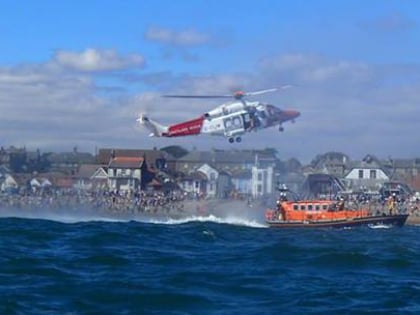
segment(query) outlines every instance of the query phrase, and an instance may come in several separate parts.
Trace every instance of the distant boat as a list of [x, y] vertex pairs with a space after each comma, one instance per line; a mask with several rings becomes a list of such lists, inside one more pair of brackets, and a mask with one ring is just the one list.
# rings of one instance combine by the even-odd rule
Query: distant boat
[[389, 214], [373, 215], [369, 213], [368, 209], [361, 208], [359, 209], [346, 209], [344, 201], [322, 200], [310, 200], [296, 201], [278, 200], [275, 209], [267, 209], [265, 215], [266, 223], [269, 227], [278, 228], [307, 228], [320, 227], [327, 228], [331, 227], [336, 228], [342, 228], [358, 226], [389, 226], [387, 227], [395, 226], [402, 227], [407, 220], [408, 214]]

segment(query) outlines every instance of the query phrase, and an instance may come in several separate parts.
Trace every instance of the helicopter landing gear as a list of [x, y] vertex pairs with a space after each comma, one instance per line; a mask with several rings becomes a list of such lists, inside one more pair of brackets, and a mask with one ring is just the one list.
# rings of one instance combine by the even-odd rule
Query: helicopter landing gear
[[279, 131], [282, 132], [284, 131], [284, 127], [283, 126], [279, 126]]
[[238, 143], [240, 143], [242, 140], [242, 138], [238, 136], [239, 137], [234, 138], [232, 137], [228, 138], [229, 143], [234, 143], [236, 141]]

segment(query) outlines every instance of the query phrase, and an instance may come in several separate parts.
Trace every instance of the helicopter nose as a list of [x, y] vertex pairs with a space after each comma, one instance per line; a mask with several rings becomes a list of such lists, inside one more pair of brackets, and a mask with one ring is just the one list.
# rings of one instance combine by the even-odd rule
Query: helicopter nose
[[290, 119], [293, 119], [298, 117], [302, 114], [298, 111], [292, 110], [289, 110], [285, 111], [286, 115], [290, 117]]

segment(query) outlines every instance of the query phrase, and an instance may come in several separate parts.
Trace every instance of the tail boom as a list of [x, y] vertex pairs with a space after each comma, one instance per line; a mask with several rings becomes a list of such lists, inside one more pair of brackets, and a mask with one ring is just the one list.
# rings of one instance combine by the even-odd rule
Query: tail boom
[[140, 124], [145, 126], [151, 133], [148, 135], [151, 137], [159, 137], [166, 136], [168, 132], [168, 127], [160, 124], [144, 115], [140, 115], [140, 116], [137, 120]]
[[149, 118], [147, 116], [141, 115], [137, 120], [140, 124], [145, 126], [151, 132], [148, 136], [155, 137], [178, 137], [183, 136], [196, 135], [200, 134], [203, 126], [204, 121], [204, 117], [200, 117], [184, 122], [176, 124], [169, 126], [164, 126]]

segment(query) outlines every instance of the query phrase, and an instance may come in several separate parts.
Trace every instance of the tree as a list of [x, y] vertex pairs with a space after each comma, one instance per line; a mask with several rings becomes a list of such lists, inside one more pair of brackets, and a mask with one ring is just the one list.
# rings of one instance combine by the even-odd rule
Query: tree
[[169, 146], [159, 149], [171, 155], [175, 158], [180, 158], [184, 156], [189, 153], [189, 151], [182, 147], [177, 145], [171, 145], [173, 146]]
[[286, 163], [286, 169], [290, 172], [299, 172], [301, 170], [302, 166], [302, 165], [298, 159], [294, 158], [290, 158]]

